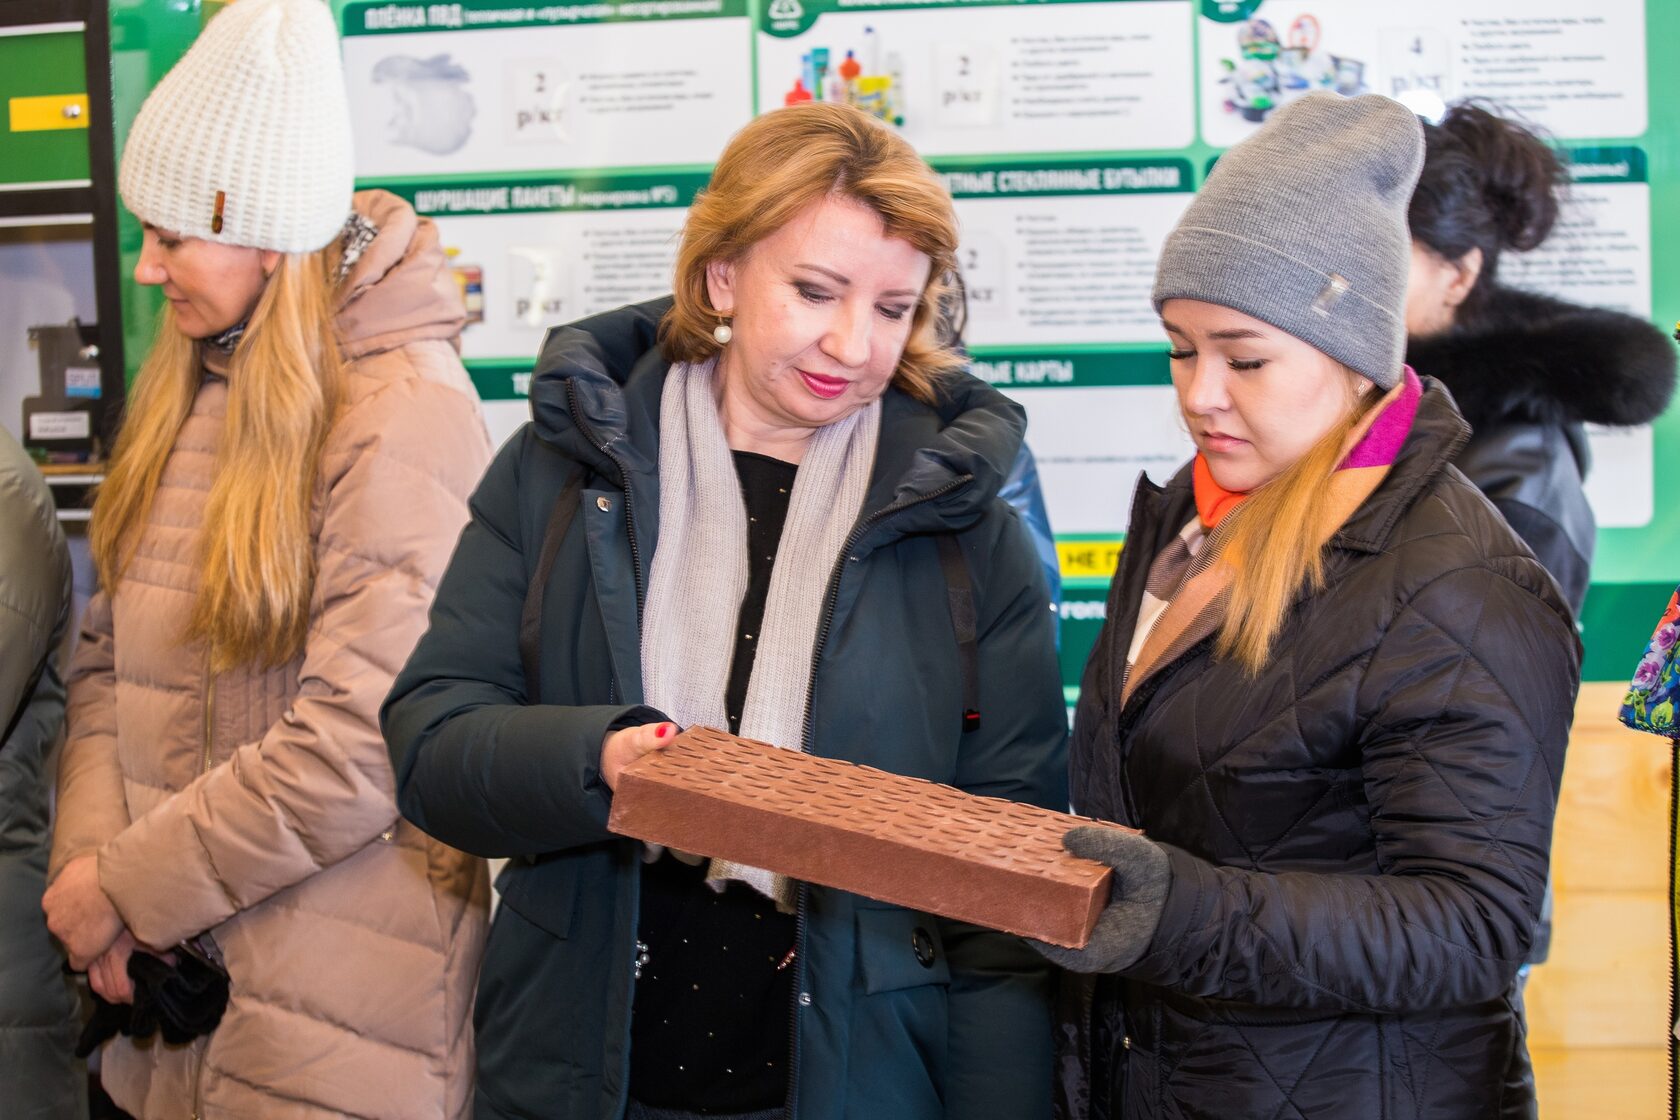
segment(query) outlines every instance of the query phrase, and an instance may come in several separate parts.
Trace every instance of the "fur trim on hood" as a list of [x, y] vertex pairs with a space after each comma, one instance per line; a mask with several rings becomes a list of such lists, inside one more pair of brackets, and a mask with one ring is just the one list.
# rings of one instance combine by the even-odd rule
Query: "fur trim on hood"
[[1667, 409], [1676, 381], [1676, 351], [1669, 339], [1649, 322], [1619, 312], [1576, 305], [1536, 293], [1502, 287], [1491, 292], [1475, 324], [1462, 324], [1434, 337], [1408, 339], [1407, 361], [1419, 374], [1436, 377], [1448, 386], [1465, 418], [1477, 429], [1500, 421], [1557, 424], [1589, 423], [1624, 426], [1648, 423]]

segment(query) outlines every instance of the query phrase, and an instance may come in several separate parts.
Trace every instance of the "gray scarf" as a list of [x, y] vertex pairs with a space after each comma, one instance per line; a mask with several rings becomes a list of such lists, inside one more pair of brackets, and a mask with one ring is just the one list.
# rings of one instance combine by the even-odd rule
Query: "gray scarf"
[[[747, 519], [739, 481], [713, 396], [714, 361], [698, 366], [678, 363], [668, 372], [661, 403], [659, 531], [643, 618], [641, 655], [645, 701], [680, 724], [727, 728], [725, 699], [740, 609], [748, 584]], [[860, 513], [876, 451], [882, 409], [879, 401], [813, 433], [799, 468], [772, 573], [740, 729], [742, 735], [789, 749], [802, 750], [804, 712], [823, 597], [842, 545]], [[792, 909], [793, 887], [785, 878], [760, 869], [713, 859], [707, 878], [716, 885], [731, 878], [750, 884], [786, 910]]]

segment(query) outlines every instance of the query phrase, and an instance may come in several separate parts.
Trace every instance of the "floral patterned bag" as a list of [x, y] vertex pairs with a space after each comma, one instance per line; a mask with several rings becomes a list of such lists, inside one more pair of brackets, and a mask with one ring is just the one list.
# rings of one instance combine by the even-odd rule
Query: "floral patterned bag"
[[1618, 716], [1630, 728], [1669, 737], [1671, 754], [1668, 849], [1669, 861], [1669, 973], [1671, 1030], [1668, 1038], [1670, 1082], [1668, 1110], [1663, 1114], [1673, 1120], [1680, 1120], [1680, 1097], [1673, 1088], [1680, 1073], [1680, 1021], [1675, 1021], [1675, 1012], [1680, 1010], [1680, 827], [1680, 727], [1676, 723], [1676, 705], [1680, 695], [1680, 589], [1675, 590], [1638, 665]]
[[1680, 726], [1676, 726], [1676, 707], [1680, 700], [1680, 651], [1676, 648], [1680, 635], [1680, 588], [1671, 598], [1635, 671], [1630, 688], [1624, 699], [1620, 712], [1620, 720], [1632, 729], [1668, 736], [1680, 736]]

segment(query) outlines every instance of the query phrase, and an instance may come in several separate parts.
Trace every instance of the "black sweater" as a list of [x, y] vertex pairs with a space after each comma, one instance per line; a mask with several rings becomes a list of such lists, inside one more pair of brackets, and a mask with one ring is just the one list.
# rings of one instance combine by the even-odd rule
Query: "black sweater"
[[[631, 1096], [655, 1107], [727, 1114], [779, 1107], [786, 1098], [790, 1045], [795, 919], [748, 886], [734, 882], [720, 893], [705, 884], [706, 861], [691, 865], [668, 854], [643, 870], [638, 951], [643, 959], [632, 1013]], [[748, 516], [748, 584], [738, 617], [734, 657], [724, 698], [730, 732], [738, 734], [775, 559], [798, 467], [766, 456], [736, 451], [733, 455]]]

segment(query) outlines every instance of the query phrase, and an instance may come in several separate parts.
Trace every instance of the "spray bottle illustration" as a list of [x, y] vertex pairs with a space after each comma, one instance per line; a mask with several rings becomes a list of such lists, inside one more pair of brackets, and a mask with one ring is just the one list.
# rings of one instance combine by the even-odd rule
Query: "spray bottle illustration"
[[541, 250], [514, 247], [509, 254], [515, 259], [526, 261], [532, 267], [532, 276], [526, 293], [515, 300], [515, 318], [522, 325], [534, 328], [542, 326], [546, 317], [559, 314], [561, 310], [561, 300], [550, 298], [553, 276], [553, 264], [551, 254]]
[[844, 50], [844, 58], [836, 64], [831, 61], [839, 52], [824, 46], [815, 46], [800, 56], [800, 69], [791, 88], [783, 95], [784, 105], [794, 105], [810, 100], [844, 101], [899, 128], [905, 124], [905, 80], [903, 55], [897, 51], [884, 51], [880, 34], [872, 25], [863, 29], [860, 48]]

